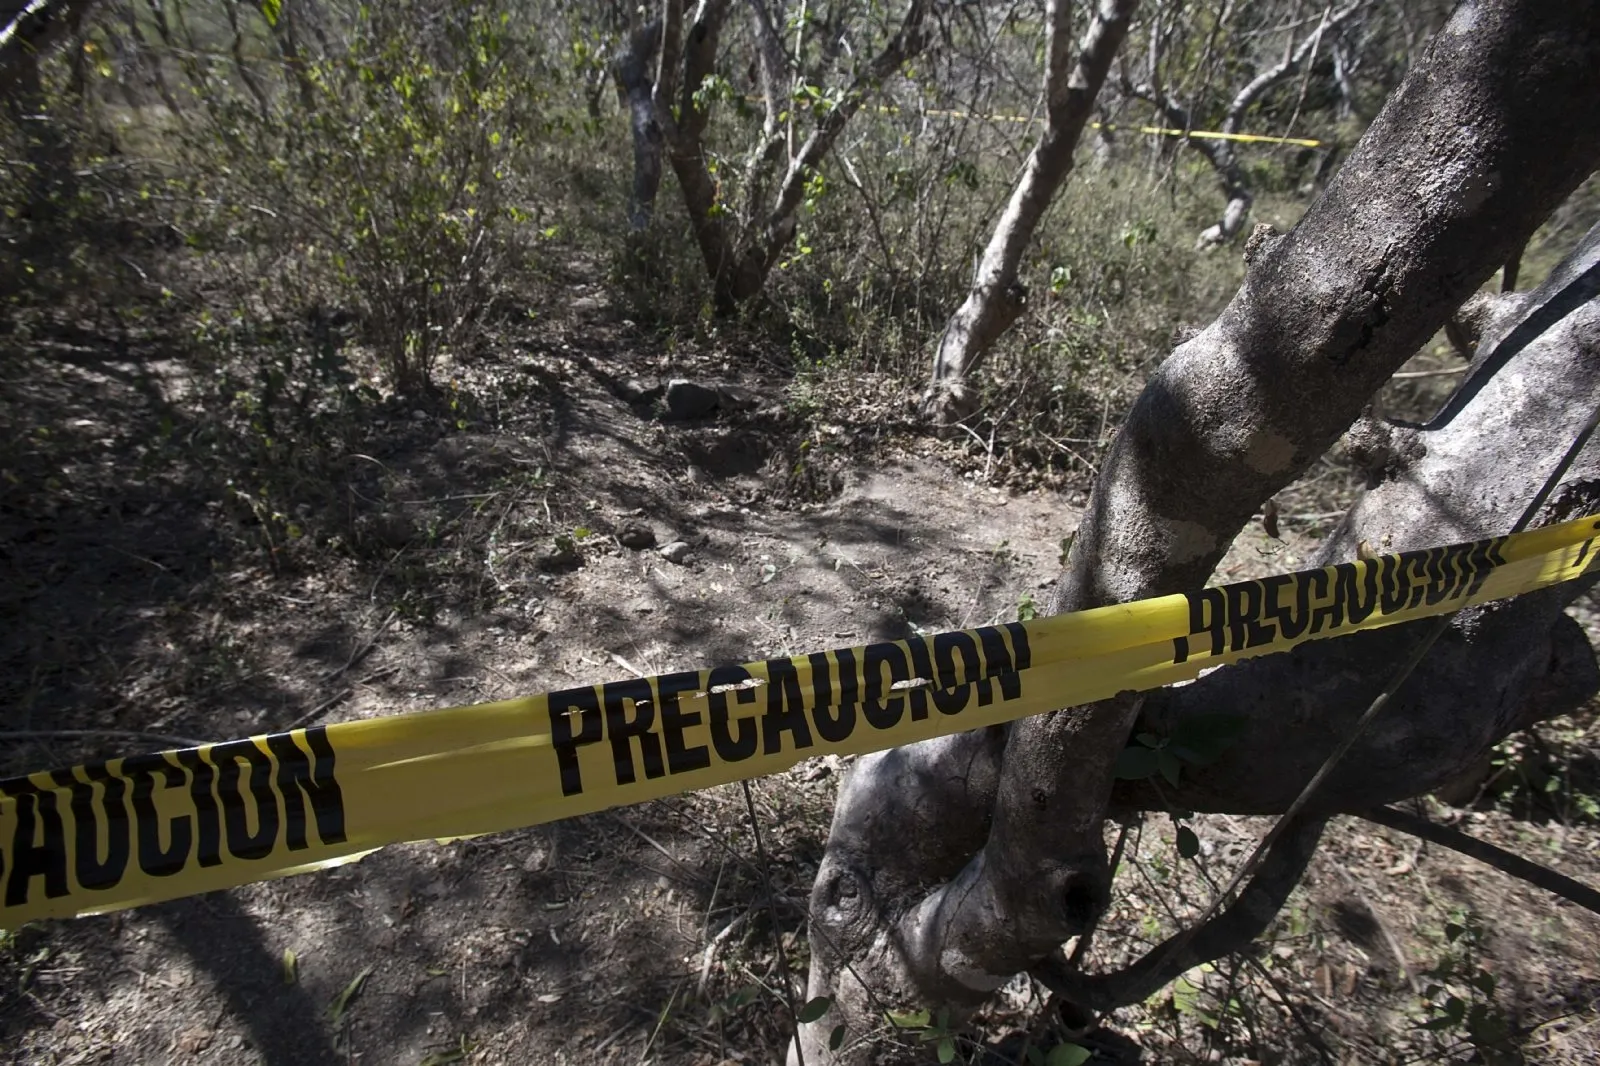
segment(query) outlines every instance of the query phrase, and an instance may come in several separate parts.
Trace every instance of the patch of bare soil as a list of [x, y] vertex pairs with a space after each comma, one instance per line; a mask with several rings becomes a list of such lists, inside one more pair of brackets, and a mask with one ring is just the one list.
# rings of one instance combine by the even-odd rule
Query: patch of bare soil
[[[1083, 499], [1079, 489], [1018, 493], [984, 484], [981, 448], [880, 432], [887, 418], [796, 411], [781, 371], [729, 340], [667, 353], [583, 290], [569, 319], [520, 334], [454, 371], [455, 386], [434, 405], [377, 407], [265, 507], [237, 469], [196, 463], [186, 444], [202, 438], [185, 371], [154, 341], [13, 352], [0, 379], [0, 772], [8, 774], [162, 747], [161, 737], [218, 739], [305, 724], [414, 712], [644, 673], [800, 652], [1012, 618], [1043, 595]], [[400, 845], [336, 870], [23, 931], [0, 950], [0, 1061], [11, 1063], [711, 1064], [779, 1061], [785, 1040], [784, 965], [803, 988], [804, 912], [842, 763], [820, 759], [751, 785], [754, 826], [738, 785], [457, 844]], [[1345, 819], [1254, 959], [1229, 961], [1112, 1018], [1086, 1041], [1117, 1062], [1595, 1061], [1600, 921], [1456, 855]], [[1131, 957], [1197, 908], [1264, 827], [1257, 819], [1201, 818], [1201, 862], [1179, 860], [1165, 815], [1133, 829], [1112, 915], [1097, 939], [1100, 965]], [[1445, 817], [1575, 876], [1600, 883], [1595, 819], [1500, 812], [1491, 797]], [[1302, 565], [1315, 548], [1315, 491], [1287, 506], [1282, 539], [1247, 531], [1218, 572], [1223, 579]], [[1019, 980], [980, 1019], [994, 1045], [957, 1044], [972, 1061], [1013, 1061], [1019, 1032], [1048, 1030], [1039, 989]], [[1503, 1024], [1502, 1046], [1473, 1045], [1465, 1023], [1426, 1032], [1419, 996], [1444, 983]], [[721, 389], [714, 409], [676, 419], [664, 386], [678, 376]], [[855, 391], [862, 406], [883, 393], [868, 382]], [[1593, 752], [1587, 733], [1560, 750]]]

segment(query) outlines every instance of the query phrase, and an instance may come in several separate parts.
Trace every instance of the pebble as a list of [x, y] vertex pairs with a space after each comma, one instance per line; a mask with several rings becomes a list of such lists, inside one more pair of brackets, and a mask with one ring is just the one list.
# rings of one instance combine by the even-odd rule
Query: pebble
[[674, 541], [663, 546], [660, 550], [661, 556], [668, 561], [680, 565], [684, 563], [690, 553], [690, 545], [683, 541]]

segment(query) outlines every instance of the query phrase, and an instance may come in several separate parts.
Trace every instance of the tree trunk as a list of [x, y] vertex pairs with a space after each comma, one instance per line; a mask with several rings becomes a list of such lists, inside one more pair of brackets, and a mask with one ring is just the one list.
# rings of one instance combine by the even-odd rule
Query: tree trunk
[[719, 202], [720, 186], [708, 168], [702, 138], [710, 113], [694, 98], [705, 77], [713, 71], [720, 34], [730, 6], [730, 0], [702, 0], [680, 42], [678, 11], [682, 0], [666, 0], [661, 58], [654, 96], [654, 117], [664, 135], [669, 161], [683, 195], [692, 230], [721, 307], [728, 310], [725, 280], [738, 260], [725, 206]]
[[[1600, 2], [1550, 6], [1534, 0], [1486, 0], [1461, 7], [1390, 99], [1329, 189], [1293, 231], [1256, 255], [1232, 303], [1206, 331], [1176, 349], [1143, 392], [1108, 454], [1051, 606], [1068, 611], [1200, 587], [1256, 508], [1300, 475], [1355, 422], [1367, 400], [1600, 161], [1600, 127], [1565, 120], [1600, 105]], [[811, 995], [833, 995], [830, 1013], [801, 1031], [808, 1065], [831, 1061], [825, 1039], [840, 1021], [862, 1034], [882, 1004], [971, 1009], [1017, 970], [1032, 967], [1093, 918], [1107, 891], [1101, 822], [1112, 802], [1140, 807], [1154, 801], [1134, 786], [1110, 788], [1110, 769], [1141, 709], [1154, 732], [1202, 708], [1247, 714], [1252, 728], [1219, 764], [1185, 777], [1172, 802], [1200, 810], [1281, 811], [1415, 638], [1402, 628], [1324, 643], [1218, 671], [1187, 687], [1050, 714], [862, 759], [844, 785], [812, 898]], [[1360, 539], [1384, 551], [1503, 532], [1600, 397], [1600, 314], [1592, 306], [1522, 350], [1481, 357], [1458, 402], [1424, 431], [1358, 429], [1379, 483], [1328, 543], [1326, 558], [1351, 558]], [[1535, 713], [1560, 713], [1597, 684], [1592, 654], [1557, 619], [1581, 583], [1465, 613], [1321, 792], [1294, 840], [1314, 832], [1317, 817], [1426, 791]], [[1600, 503], [1600, 456], [1591, 445], [1539, 521]], [[1269, 879], [1258, 896], [1270, 902], [1278, 885]]]
[[[780, 90], [782, 50], [770, 12], [760, 0], [753, 0], [759, 66], [767, 113], [760, 139], [750, 155], [744, 201], [737, 217], [723, 197], [721, 184], [708, 165], [702, 136], [710, 113], [696, 96], [706, 77], [713, 72], [719, 37], [730, 7], [730, 0], [702, 0], [685, 32], [680, 35], [682, 0], [666, 0], [662, 18], [660, 71], [651, 95], [649, 122], [659, 130], [679, 185], [719, 311], [729, 312], [760, 294], [772, 269], [795, 235], [806, 185], [848, 123], [875, 91], [926, 44], [923, 26], [932, 0], [911, 0], [896, 34], [818, 121], [800, 148], [785, 152], [785, 139], [778, 134], [778, 115], [794, 106]], [[650, 149], [645, 114], [634, 112], [636, 159], [635, 205], [641, 204], [648, 184]], [[770, 207], [758, 208], [769, 175], [781, 158], [787, 162]], [[796, 122], [791, 115], [787, 133], [792, 144]], [[636, 208], [635, 223], [649, 218]]]
[[613, 72], [630, 118], [634, 160], [634, 174], [629, 214], [630, 229], [635, 233], [644, 232], [650, 225], [661, 180], [663, 136], [656, 118], [653, 96], [654, 84], [649, 68], [661, 48], [662, 22], [657, 18], [634, 30], [625, 49], [616, 62]]
[[45, 0], [33, 4], [24, 0], [0, 0], [0, 66], [0, 97], [9, 94], [21, 78], [29, 77], [28, 71], [42, 55], [77, 32], [98, 4], [98, 0]]
[[969, 415], [976, 404], [966, 381], [986, 353], [1025, 309], [1027, 293], [1018, 276], [1021, 259], [1046, 209], [1073, 166], [1073, 155], [1107, 72], [1125, 34], [1138, 0], [1102, 0], [1083, 40], [1076, 64], [1069, 65], [1071, 5], [1064, 0], [1050, 0], [1047, 9], [1049, 40], [1045, 77], [1046, 127], [1028, 159], [979, 263], [969, 294], [947, 324], [934, 360], [931, 382], [923, 399], [924, 413], [940, 425], [949, 425]]

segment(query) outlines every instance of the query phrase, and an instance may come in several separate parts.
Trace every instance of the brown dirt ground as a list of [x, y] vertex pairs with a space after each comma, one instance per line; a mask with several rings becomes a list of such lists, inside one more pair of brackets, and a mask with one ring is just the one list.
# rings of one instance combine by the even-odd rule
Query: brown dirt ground
[[[452, 411], [391, 409], [341, 461], [342, 478], [301, 517], [328, 551], [241, 533], [222, 491], [146, 447], [154, 424], [183, 410], [184, 373], [160, 351], [68, 343], [9, 360], [0, 387], [0, 566], [0, 773], [16, 773], [161, 746], [120, 737], [62, 737], [69, 728], [212, 738], [436, 708], [721, 661], [739, 661], [1013, 618], [1025, 597], [1042, 598], [1088, 483], [1068, 478], [1003, 489], [994, 458], [974, 440], [934, 441], [900, 432], [889, 385], [855, 381], [839, 414], [796, 415], [792, 393], [738, 340], [710, 338], [671, 353], [624, 321], [580, 278], [567, 316], [455, 370], [463, 392], [480, 398], [463, 430]], [[780, 987], [773, 909], [797, 980], [804, 968], [804, 910], [841, 764], [821, 759], [751, 786], [771, 869], [761, 870], [742, 791], [736, 786], [460, 843], [400, 845], [336, 870], [23, 931], [0, 950], [0, 1060], [9, 1063], [716, 1064], [777, 1061], [785, 1030], [772, 995], [719, 1012], [712, 1007], [745, 986]], [[1229, 960], [1113, 1018], [1088, 1040], [1114, 1062], [1600, 1062], [1600, 919], [1438, 847], [1346, 818], [1332, 828], [1312, 872], [1251, 960]], [[1434, 814], [1592, 883], [1600, 883], [1600, 823], [1583, 805], [1595, 782], [1595, 733], [1589, 719], [1552, 724], [1519, 745], [1474, 806]], [[1202, 862], [1178, 861], [1172, 821], [1157, 814], [1135, 830], [1094, 960], [1112, 966], [1196, 911], [1265, 826], [1261, 819], [1201, 818]], [[1497, 976], [1490, 1012], [1508, 1032], [1501, 1050], [1420, 1028], [1427, 970], [1449, 955]], [[1247, 530], [1218, 571], [1223, 579], [1301, 565], [1332, 510], [1318, 482], [1340, 477], [1327, 463], [1285, 500], [1284, 542]], [[671, 373], [748, 386], [736, 409], [701, 423], [663, 423], [631, 397]], [[1018, 980], [979, 1018], [988, 1062], [1015, 1061], [1020, 1033], [1046, 1034], [1041, 990]], [[632, 519], [692, 548], [683, 565], [621, 547], [613, 535]], [[553, 535], [581, 530], [579, 567], [549, 557]], [[1470, 930], [1447, 943], [1447, 922]]]

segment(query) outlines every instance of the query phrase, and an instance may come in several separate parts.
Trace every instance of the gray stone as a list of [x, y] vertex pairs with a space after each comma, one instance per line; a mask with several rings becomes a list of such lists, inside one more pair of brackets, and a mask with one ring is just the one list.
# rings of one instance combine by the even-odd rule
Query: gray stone
[[669, 382], [664, 396], [668, 412], [672, 418], [687, 420], [707, 417], [715, 412], [721, 399], [718, 390], [683, 379], [676, 379]]
[[624, 525], [618, 534], [618, 540], [626, 548], [636, 551], [646, 550], [656, 544], [656, 535], [650, 527], [641, 523], [631, 522]]
[[690, 545], [682, 541], [674, 541], [663, 546], [660, 550], [662, 557], [668, 561], [680, 565], [685, 562], [690, 552]]

